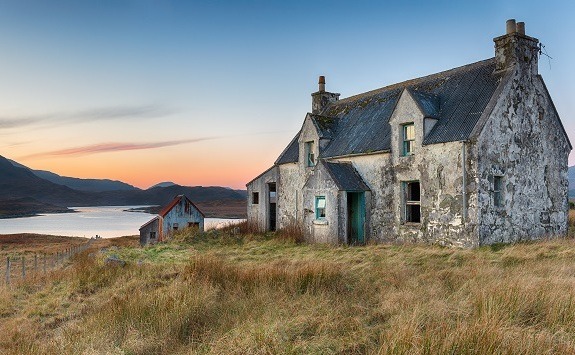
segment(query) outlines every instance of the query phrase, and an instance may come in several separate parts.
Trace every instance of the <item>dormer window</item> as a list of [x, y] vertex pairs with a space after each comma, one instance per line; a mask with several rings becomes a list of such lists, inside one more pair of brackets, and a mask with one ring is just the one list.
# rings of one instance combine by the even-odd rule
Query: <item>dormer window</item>
[[415, 129], [413, 123], [408, 124], [402, 125], [402, 148], [403, 150], [402, 155], [405, 156], [414, 155], [415, 135]]
[[308, 167], [312, 167], [316, 165], [314, 150], [314, 142], [312, 141], [308, 141], [310, 142], [305, 142], [305, 146], [306, 166]]

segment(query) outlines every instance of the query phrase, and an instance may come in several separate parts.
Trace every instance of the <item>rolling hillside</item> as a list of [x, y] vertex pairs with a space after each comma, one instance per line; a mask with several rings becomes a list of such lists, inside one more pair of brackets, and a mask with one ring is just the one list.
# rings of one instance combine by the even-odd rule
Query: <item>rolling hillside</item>
[[[0, 156], [0, 206], [12, 205], [15, 215], [28, 214], [28, 209], [22, 204], [20, 213], [14, 205], [17, 200], [33, 198], [39, 207], [41, 203], [53, 205], [58, 208], [62, 206], [67, 207], [121, 205], [165, 205], [177, 195], [184, 194], [204, 208], [209, 216], [236, 217], [245, 217], [245, 191], [239, 191], [224, 187], [212, 186], [208, 187], [198, 186], [193, 187], [168, 184], [164, 187], [158, 186], [143, 190], [118, 181], [91, 179], [79, 179], [59, 176], [50, 172], [35, 171], [15, 162]], [[110, 190], [99, 191], [106, 186], [110, 186]], [[52, 209], [54, 206], [46, 206], [47, 209]], [[40, 178], [46, 175], [49, 179]]]

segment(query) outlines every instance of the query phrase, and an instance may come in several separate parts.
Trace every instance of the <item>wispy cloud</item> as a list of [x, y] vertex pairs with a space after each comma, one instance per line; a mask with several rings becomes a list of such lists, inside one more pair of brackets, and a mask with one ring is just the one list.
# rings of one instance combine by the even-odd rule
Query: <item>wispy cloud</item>
[[125, 151], [138, 150], [153, 149], [181, 145], [223, 138], [214, 136], [215, 137], [204, 137], [192, 139], [154, 142], [133, 143], [125, 142], [116, 142], [95, 144], [45, 152], [28, 155], [20, 158], [21, 159], [39, 158], [61, 156], [82, 156], [101, 153]]
[[6, 129], [23, 127], [35, 125], [46, 125], [50, 126], [63, 124], [125, 119], [140, 119], [164, 117], [177, 112], [175, 109], [157, 105], [145, 105], [141, 106], [107, 107], [74, 112], [52, 113], [40, 115], [4, 116], [0, 116], [0, 129]]

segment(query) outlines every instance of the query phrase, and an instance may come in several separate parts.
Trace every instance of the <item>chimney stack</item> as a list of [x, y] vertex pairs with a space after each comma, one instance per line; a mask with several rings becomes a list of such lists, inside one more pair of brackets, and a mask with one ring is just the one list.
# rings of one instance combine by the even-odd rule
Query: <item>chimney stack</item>
[[319, 88], [318, 92], [325, 92], [325, 76], [319, 76], [319, 82], [318, 80]]
[[506, 33], [507, 35], [512, 34], [516, 32], [516, 20], [514, 19], [510, 19], [506, 21]]
[[514, 18], [506, 21], [506, 34], [502, 36], [494, 38], [495, 46], [496, 71], [506, 70], [512, 68], [518, 70], [523, 73], [536, 75], [538, 72], [538, 46], [539, 40], [525, 34], [525, 22], [516, 22]]
[[525, 35], [525, 23], [523, 22], [518, 22], [516, 25], [516, 31], [521, 35]]
[[325, 91], [325, 76], [319, 76], [318, 85], [318, 91], [312, 94], [312, 113], [317, 114], [321, 113], [328, 104], [332, 102], [338, 101], [340, 94], [338, 93], [331, 93]]

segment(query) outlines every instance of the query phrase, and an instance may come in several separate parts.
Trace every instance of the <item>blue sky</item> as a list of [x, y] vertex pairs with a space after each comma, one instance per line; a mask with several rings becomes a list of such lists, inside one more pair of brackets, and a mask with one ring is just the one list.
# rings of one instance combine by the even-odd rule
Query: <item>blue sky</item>
[[[74, 176], [118, 178], [145, 188], [162, 179], [190, 185], [220, 185], [240, 187], [271, 164], [295, 134], [311, 104], [310, 93], [317, 89], [317, 75], [327, 76], [327, 89], [348, 96], [494, 56], [492, 38], [504, 34], [506, 18], [526, 22], [526, 34], [539, 38], [553, 59], [541, 58], [540, 69], [572, 141], [575, 142], [575, 72], [571, 61], [575, 56], [575, 20], [575, 5], [566, 2], [506, 1], [457, 2], [439, 1], [384, 2], [368, 1], [211, 1], [207, 2], [134, 0], [66, 1], [0, 1], [0, 153], [32, 167]], [[87, 147], [90, 154], [66, 154]], [[569, 165], [575, 165], [573, 153]]]

